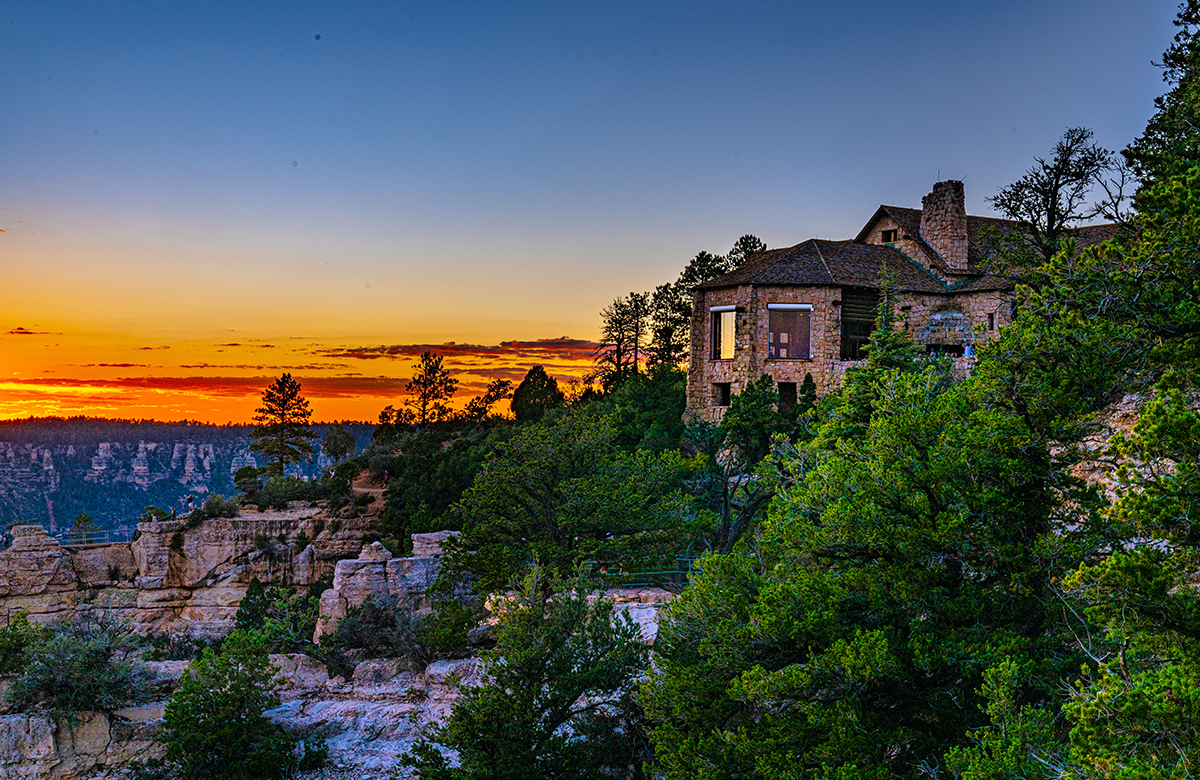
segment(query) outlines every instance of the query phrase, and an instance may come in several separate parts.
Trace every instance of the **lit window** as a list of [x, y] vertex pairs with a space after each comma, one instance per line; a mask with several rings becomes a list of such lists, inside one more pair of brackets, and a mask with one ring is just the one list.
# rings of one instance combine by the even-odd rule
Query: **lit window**
[[730, 359], [734, 357], [735, 340], [736, 306], [719, 306], [710, 308], [712, 315], [712, 359]]
[[768, 304], [769, 318], [768, 358], [779, 359], [806, 359], [811, 357], [810, 346], [811, 304]]

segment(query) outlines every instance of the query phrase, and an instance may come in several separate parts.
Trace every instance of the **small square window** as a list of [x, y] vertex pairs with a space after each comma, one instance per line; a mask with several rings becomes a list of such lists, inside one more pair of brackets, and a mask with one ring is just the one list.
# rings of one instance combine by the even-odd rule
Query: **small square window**
[[882, 241], [885, 243], [895, 243], [898, 239], [898, 229], [882, 230]]
[[730, 405], [731, 399], [731, 383], [713, 383], [712, 387], [713, 393], [712, 398], [714, 406], [726, 407]]

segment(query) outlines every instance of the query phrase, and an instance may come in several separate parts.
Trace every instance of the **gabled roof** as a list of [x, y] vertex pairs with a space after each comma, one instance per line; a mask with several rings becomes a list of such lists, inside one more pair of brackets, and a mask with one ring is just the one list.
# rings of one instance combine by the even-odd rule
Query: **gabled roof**
[[844, 241], [812, 239], [791, 247], [758, 252], [738, 268], [722, 276], [699, 285], [699, 290], [746, 285], [851, 286], [874, 288], [879, 286], [880, 269], [886, 269], [895, 279], [899, 289], [912, 292], [944, 293], [948, 289], [943, 283], [892, 247]]
[[[937, 253], [920, 235], [921, 210], [882, 204], [855, 238], [855, 242], [863, 243], [871, 229], [881, 216], [887, 215], [897, 224], [902, 234], [917, 243], [926, 254], [930, 267], [942, 272], [958, 275], [962, 272], [951, 272]], [[969, 274], [983, 274], [988, 255], [985, 245], [986, 232], [991, 231], [1002, 234], [1019, 228], [1016, 221], [1001, 218], [967, 215], [968, 249], [968, 262], [970, 266]], [[1109, 240], [1116, 231], [1116, 225], [1108, 223], [1074, 228], [1077, 252]]]

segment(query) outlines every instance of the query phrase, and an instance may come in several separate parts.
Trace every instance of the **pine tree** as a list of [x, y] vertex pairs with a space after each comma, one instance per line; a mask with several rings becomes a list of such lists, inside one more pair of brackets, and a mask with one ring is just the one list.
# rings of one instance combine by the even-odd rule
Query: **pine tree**
[[565, 398], [555, 379], [549, 376], [541, 365], [533, 365], [514, 392], [511, 405], [514, 416], [518, 422], [536, 422], [541, 420], [547, 411], [564, 406]]
[[268, 461], [268, 473], [281, 477], [287, 465], [308, 461], [316, 449], [312, 443], [318, 436], [310, 427], [311, 412], [308, 401], [301, 395], [301, 384], [288, 373], [284, 373], [281, 377], [265, 389], [262, 395], [262, 405], [257, 409], [253, 419], [257, 426], [249, 435], [252, 440], [251, 449], [264, 455]]

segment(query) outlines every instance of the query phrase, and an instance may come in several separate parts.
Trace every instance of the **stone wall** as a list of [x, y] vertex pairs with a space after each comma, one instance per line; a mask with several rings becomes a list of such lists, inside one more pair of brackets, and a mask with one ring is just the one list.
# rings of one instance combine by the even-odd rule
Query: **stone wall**
[[936, 183], [930, 193], [923, 197], [920, 230], [921, 237], [938, 253], [951, 272], [966, 273], [970, 271], [968, 256], [968, 234], [964, 184], [960, 181], [949, 180]]
[[[841, 287], [746, 286], [698, 291], [694, 299], [687, 390], [688, 415], [718, 423], [726, 408], [716, 404], [714, 384], [728, 383], [734, 395], [765, 372], [778, 382], [802, 383], [806, 374], [811, 374], [820, 395], [838, 390], [852, 362], [841, 360]], [[981, 346], [996, 334], [997, 330], [1011, 322], [1011, 291], [983, 291], [959, 293], [933, 294], [897, 293], [894, 303], [898, 326], [919, 344], [932, 348], [950, 346]], [[807, 303], [813, 306], [810, 317], [810, 355], [808, 359], [772, 359], [768, 357], [769, 303]], [[712, 325], [710, 307], [737, 305], [734, 358], [724, 360], [712, 359]], [[956, 368], [969, 370], [970, 359], [959, 359]]]

